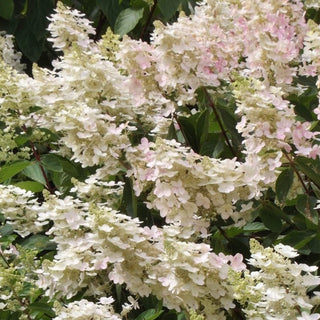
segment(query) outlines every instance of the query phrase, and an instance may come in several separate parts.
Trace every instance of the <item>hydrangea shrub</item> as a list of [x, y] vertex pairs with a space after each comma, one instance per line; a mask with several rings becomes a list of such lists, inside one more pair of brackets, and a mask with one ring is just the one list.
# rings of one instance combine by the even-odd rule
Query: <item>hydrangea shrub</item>
[[[118, 19], [114, 28], [121, 36], [113, 33], [109, 27], [101, 37], [83, 13], [58, 2], [54, 13], [49, 16], [48, 38], [57, 54], [50, 69], [34, 63], [30, 74], [26, 69], [10, 35], [0, 33], [0, 234], [0, 319], [134, 319], [138, 320], [169, 319], [186, 320], [219, 319], [281, 319], [320, 320], [320, 301], [318, 268], [320, 251], [319, 214], [320, 203], [319, 90], [320, 28], [316, 1], [269, 0], [265, 1], [202, 0], [187, 15], [182, 11], [175, 21], [166, 24], [156, 20], [149, 39], [125, 35]], [[132, 7], [121, 11], [120, 17], [126, 14], [139, 17], [143, 10]], [[157, 7], [157, 1], [143, 3], [152, 13]], [[159, 9], [170, 15], [162, 1]]]

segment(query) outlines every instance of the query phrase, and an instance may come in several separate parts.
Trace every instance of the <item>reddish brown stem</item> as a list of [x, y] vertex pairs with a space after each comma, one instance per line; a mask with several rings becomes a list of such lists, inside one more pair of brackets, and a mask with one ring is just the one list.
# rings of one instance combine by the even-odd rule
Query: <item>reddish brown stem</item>
[[[52, 194], [54, 193], [54, 189], [51, 186], [47, 175], [43, 166], [41, 162], [41, 158], [33, 142], [31, 141], [29, 141], [32, 151], [37, 163], [38, 163], [40, 169], [45, 181], [47, 190]], [[25, 125], [23, 125], [22, 128], [24, 132], [27, 132], [27, 129]]]
[[145, 40], [147, 29], [150, 23], [156, 8], [158, 1], [159, 0], [154, 0], [153, 6], [152, 7], [149, 13], [147, 21], [142, 30], [140, 37], [141, 40], [145, 41], [146, 39]]
[[204, 91], [210, 106], [213, 111], [220, 128], [221, 128], [222, 133], [227, 144], [231, 152], [234, 157], [238, 158], [236, 153], [233, 148], [225, 130], [224, 127], [217, 110], [212, 100], [210, 95], [206, 89]]
[[309, 191], [302, 178], [299, 172], [294, 164], [292, 160], [289, 156], [284, 150], [283, 153], [289, 162], [290, 167], [291, 167], [296, 174], [306, 193], [306, 194], [310, 195]]

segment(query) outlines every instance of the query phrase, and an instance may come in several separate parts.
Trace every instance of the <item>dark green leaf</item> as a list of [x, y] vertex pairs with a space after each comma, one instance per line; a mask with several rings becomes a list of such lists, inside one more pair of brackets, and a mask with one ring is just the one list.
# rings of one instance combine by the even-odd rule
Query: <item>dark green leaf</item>
[[29, 249], [36, 250], [39, 252], [45, 250], [54, 250], [56, 246], [54, 243], [55, 242], [50, 241], [49, 237], [44, 235], [36, 234], [35, 234], [23, 241], [21, 244], [24, 248]]
[[12, 244], [12, 243], [17, 237], [17, 235], [13, 234], [7, 234], [9, 235], [1, 236], [0, 238], [1, 248], [3, 249], [7, 247], [11, 244]]
[[113, 29], [116, 21], [116, 19], [121, 11], [125, 8], [122, 3], [119, 2], [119, 0], [97, 0], [96, 2], [98, 7], [101, 9], [107, 18], [109, 23]]
[[0, 172], [0, 183], [2, 183], [7, 180], [11, 178], [29, 166], [33, 164], [34, 163], [26, 160], [21, 160], [1, 167]]
[[12, 234], [14, 230], [12, 226], [10, 224], [6, 224], [0, 227], [0, 233], [1, 237], [5, 236], [10, 235]]
[[34, 303], [29, 306], [31, 312], [33, 313], [40, 312], [46, 314], [51, 317], [54, 317], [55, 315], [54, 311], [51, 308], [48, 303], [44, 303], [36, 302], [38, 303]]
[[37, 193], [37, 192], [41, 192], [44, 188], [43, 184], [40, 183], [35, 181], [23, 181], [13, 184], [18, 187], [26, 190], [29, 191]]
[[314, 253], [315, 253], [319, 254], [320, 252], [320, 234], [319, 234], [315, 236], [308, 244], [309, 249]]
[[273, 232], [277, 233], [281, 231], [282, 227], [282, 224], [281, 219], [277, 213], [269, 208], [268, 208], [264, 206], [259, 210], [259, 215], [263, 223], [267, 228]]
[[31, 179], [40, 183], [44, 185], [46, 185], [46, 181], [44, 177], [43, 173], [38, 163], [34, 163], [23, 170], [23, 174]]
[[301, 231], [294, 230], [289, 233], [283, 238], [281, 239], [281, 243], [292, 246], [293, 247], [299, 250], [300, 249], [306, 246], [306, 244], [312, 240], [314, 236], [313, 232], [309, 230], [305, 230]]
[[159, 0], [158, 4], [161, 12], [166, 20], [168, 21], [176, 12], [178, 9], [179, 5], [180, 5], [182, 0]]
[[296, 164], [299, 170], [303, 172], [308, 178], [316, 184], [319, 189], [320, 187], [320, 177], [314, 170], [314, 168], [316, 168], [315, 162], [311, 160], [313, 159], [309, 159], [301, 157], [297, 157], [295, 161]]
[[228, 237], [229, 238], [233, 238], [237, 236], [238, 235], [243, 233], [243, 230], [241, 228], [235, 227], [228, 227], [230, 228], [226, 228], [224, 232], [225, 232], [225, 233]]
[[20, 314], [19, 312], [15, 312], [7, 311], [0, 310], [0, 319], [3, 320], [18, 320], [22, 318], [20, 318]]
[[15, 138], [15, 142], [18, 147], [21, 146], [30, 140], [30, 135], [28, 134], [21, 134]]
[[64, 172], [70, 176], [73, 177], [78, 177], [79, 175], [78, 169], [77, 169], [76, 165], [69, 161], [65, 159], [61, 159], [60, 157], [59, 161], [63, 169], [63, 173]]
[[200, 144], [208, 139], [209, 127], [209, 118], [210, 114], [208, 110], [209, 109], [207, 109], [200, 113], [197, 123], [196, 131], [198, 142], [199, 140]]
[[122, 204], [121, 205], [127, 213], [130, 216], [134, 218], [138, 217], [137, 216], [137, 198], [135, 194], [133, 189], [131, 180], [130, 179], [126, 179], [126, 181], [123, 192]]
[[[293, 95], [289, 96], [289, 100], [295, 105], [295, 110], [296, 114], [304, 118], [305, 120], [310, 121], [315, 120], [316, 116], [313, 112], [312, 110], [317, 106], [318, 102], [317, 93], [318, 91], [314, 83], [309, 83], [308, 85], [309, 87], [302, 95], [298, 96]], [[310, 79], [309, 82], [311, 82]]]
[[70, 190], [72, 186], [71, 180], [71, 176], [68, 174], [64, 172], [52, 172], [51, 176], [54, 184], [59, 190], [60, 192], [64, 193]]
[[266, 226], [262, 223], [258, 222], [247, 223], [243, 228], [243, 231], [248, 232], [257, 232], [266, 230]]
[[140, 314], [135, 320], [153, 320], [158, 318], [163, 312], [163, 310], [158, 311], [155, 309], [149, 309]]
[[277, 197], [280, 203], [284, 202], [291, 187], [293, 182], [294, 174], [292, 169], [290, 168], [288, 168], [281, 172], [277, 179], [275, 187]]
[[199, 146], [195, 128], [197, 119], [195, 117], [191, 116], [189, 117], [179, 117], [178, 120], [179, 125], [188, 146], [190, 146], [195, 152], [199, 152]]
[[14, 11], [14, 1], [12, 0], [0, 0], [0, 17], [5, 18], [3, 19], [10, 20], [12, 17], [12, 15]]
[[43, 49], [44, 39], [38, 40], [31, 27], [28, 21], [24, 19], [19, 24], [15, 34], [16, 40], [19, 48], [22, 52], [30, 61], [34, 62], [38, 61], [41, 55]]
[[33, 0], [28, 2], [28, 7], [27, 14], [26, 18], [27, 18], [30, 29], [34, 35], [37, 41], [42, 41], [46, 34], [46, 30], [49, 23], [49, 21], [47, 18], [53, 11], [53, 0]]
[[[301, 213], [306, 220], [306, 224], [315, 223], [315, 227], [318, 223], [318, 214], [316, 209], [315, 209], [317, 202], [317, 198], [306, 195], [299, 195], [297, 201], [296, 205], [296, 209]], [[309, 221], [311, 217], [313, 221]], [[309, 227], [311, 227], [310, 224]]]
[[169, 128], [167, 138], [169, 140], [173, 139], [178, 140], [177, 134], [174, 123], [172, 122]]
[[119, 35], [122, 36], [133, 30], [143, 16], [144, 8], [136, 9], [131, 8], [127, 8], [127, 9], [122, 10], [117, 18], [115, 23], [114, 32]]
[[195, 0], [182, 0], [181, 3], [182, 9], [186, 14], [187, 15], [193, 14], [192, 13], [193, 11], [197, 1]]
[[264, 207], [268, 210], [273, 212], [275, 214], [280, 218], [290, 224], [292, 224], [292, 221], [291, 221], [289, 216], [279, 208], [271, 202], [270, 201], [265, 203], [264, 202]]
[[63, 168], [60, 162], [60, 161], [59, 157], [53, 154], [46, 154], [41, 157], [41, 162], [46, 169], [56, 172], [62, 172], [63, 170]]

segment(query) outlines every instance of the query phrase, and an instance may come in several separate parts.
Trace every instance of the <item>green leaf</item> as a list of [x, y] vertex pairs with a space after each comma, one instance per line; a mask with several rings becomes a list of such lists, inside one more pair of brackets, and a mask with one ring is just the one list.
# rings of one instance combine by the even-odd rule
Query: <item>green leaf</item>
[[0, 17], [5, 18], [3, 19], [9, 20], [11, 19], [14, 11], [14, 1], [12, 0], [0, 0]]
[[41, 55], [43, 48], [44, 43], [44, 39], [38, 40], [31, 27], [26, 19], [22, 20], [21, 20], [15, 33], [15, 37], [19, 48], [22, 52], [30, 61], [34, 62], [38, 61]]
[[229, 237], [227, 238], [233, 238], [237, 236], [238, 235], [243, 233], [243, 229], [238, 227], [229, 227], [224, 230], [226, 235]]
[[269, 208], [265, 206], [263, 206], [259, 211], [259, 215], [264, 225], [270, 230], [275, 233], [277, 233], [281, 231], [282, 229], [282, 224], [281, 219], [277, 213]]
[[266, 226], [262, 223], [258, 222], [247, 223], [243, 228], [243, 231], [248, 232], [257, 232], [266, 230]]
[[41, 162], [46, 169], [56, 172], [62, 172], [63, 170], [63, 168], [60, 162], [60, 161], [59, 157], [53, 154], [46, 154], [41, 157]]
[[14, 230], [12, 226], [10, 224], [6, 224], [0, 227], [0, 233], [1, 237], [7, 236], [12, 234]]
[[98, 7], [100, 8], [107, 18], [109, 23], [113, 29], [116, 21], [116, 19], [121, 11], [125, 8], [119, 0], [97, 0], [96, 2]]
[[52, 0], [33, 0], [28, 2], [28, 7], [27, 14], [26, 18], [27, 18], [30, 29], [33, 33], [37, 41], [41, 41], [45, 36], [47, 31], [46, 31], [49, 21], [47, 18], [53, 11], [54, 8]]
[[43, 175], [43, 173], [38, 163], [34, 163], [23, 170], [23, 174], [31, 179], [40, 183], [44, 185], [46, 185], [46, 181]]
[[122, 205], [125, 211], [126, 211], [128, 215], [134, 218], [136, 218], [138, 213], [137, 212], [137, 198], [135, 194], [133, 189], [131, 180], [130, 179], [126, 179], [126, 181], [123, 192], [123, 197], [121, 207]]
[[158, 5], [162, 14], [167, 21], [171, 18], [172, 18], [178, 9], [179, 5], [180, 5], [182, 0], [159, 0]]
[[195, 116], [192, 116], [188, 117], [179, 117], [178, 119], [178, 123], [185, 139], [188, 146], [190, 146], [194, 151], [198, 153], [199, 151], [199, 146], [195, 128], [197, 120]]
[[182, 0], [181, 3], [182, 1], [181, 6], [182, 4], [182, 10], [187, 14], [185, 15], [189, 15], [193, 12], [193, 8], [196, 6], [196, 0]]
[[48, 236], [37, 234], [35, 234], [23, 241], [21, 244], [24, 248], [29, 249], [36, 250], [39, 252], [43, 251], [44, 250], [54, 250], [56, 246], [54, 242], [52, 242]]
[[196, 130], [197, 138], [199, 142], [200, 140], [200, 144], [205, 141], [207, 141], [208, 136], [209, 132], [209, 118], [210, 114], [208, 109], [205, 109], [204, 111], [200, 113], [197, 123]]
[[116, 20], [114, 29], [115, 33], [120, 35], [121, 36], [122, 36], [133, 30], [143, 16], [144, 8], [136, 9], [131, 8], [127, 8], [127, 9], [122, 10]]
[[21, 314], [18, 312], [13, 312], [6, 310], [7, 311], [0, 310], [0, 319], [3, 320], [19, 320]]
[[319, 254], [320, 252], [320, 234], [317, 234], [308, 244], [309, 249], [314, 253], [315, 253]]
[[292, 169], [290, 168], [288, 168], [281, 172], [277, 179], [275, 187], [277, 197], [280, 203], [284, 202], [291, 187], [293, 182], [294, 174]]
[[[296, 208], [303, 216], [306, 220], [306, 222], [312, 223], [316, 226], [318, 223], [318, 214], [316, 209], [315, 208], [317, 204], [317, 199], [314, 197], [310, 196], [303, 194], [305, 195], [299, 195], [297, 199]], [[312, 217], [312, 221], [308, 219]], [[311, 227], [310, 224], [309, 227]]]
[[7, 180], [11, 178], [29, 166], [33, 164], [34, 163], [26, 160], [21, 160], [1, 167], [0, 172], [0, 183], [2, 183]]
[[45, 314], [51, 317], [55, 317], [55, 313], [54, 312], [49, 305], [50, 304], [37, 302], [30, 305], [29, 308], [32, 313], [36, 313], [40, 312]]
[[31, 191], [35, 193], [43, 191], [44, 187], [43, 184], [40, 183], [35, 181], [23, 181], [21, 182], [15, 183], [14, 185], [20, 188], [27, 190], [27, 191]]
[[14, 140], [17, 146], [19, 147], [21, 146], [30, 140], [30, 135], [28, 134], [21, 134], [14, 139]]
[[7, 247], [15, 241], [17, 237], [17, 235], [13, 234], [7, 234], [9, 235], [1, 236], [0, 238], [1, 248], [3, 249]]
[[316, 162], [311, 159], [309, 159], [301, 157], [297, 157], [295, 160], [295, 163], [300, 171], [301, 171], [312, 181], [316, 184], [319, 189], [320, 187], [320, 178], [319, 174], [312, 169], [315, 168], [316, 168]]
[[163, 312], [163, 310], [158, 311], [155, 309], [149, 309], [140, 314], [135, 320], [153, 320], [158, 318]]
[[309, 230], [305, 230], [301, 231], [294, 230], [286, 235], [285, 237], [281, 239], [281, 243], [292, 246], [298, 250], [303, 248], [312, 240], [314, 236], [313, 232]]

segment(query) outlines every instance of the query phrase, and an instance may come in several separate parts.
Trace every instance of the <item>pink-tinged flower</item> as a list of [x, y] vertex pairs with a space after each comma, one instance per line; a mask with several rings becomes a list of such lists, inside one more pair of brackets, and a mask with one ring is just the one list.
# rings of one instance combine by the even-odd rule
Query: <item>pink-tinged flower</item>
[[278, 139], [283, 140], [291, 134], [291, 130], [293, 123], [294, 122], [290, 119], [282, 118], [276, 124], [277, 127], [276, 136]]
[[135, 58], [135, 60], [138, 64], [141, 69], [144, 70], [150, 67], [151, 65], [151, 61], [150, 57], [149, 57], [145, 54], [141, 52]]
[[231, 262], [230, 265], [232, 269], [238, 272], [238, 271], [242, 271], [246, 269], [246, 265], [243, 262], [243, 256], [240, 254], [238, 253], [234, 256], [229, 256], [230, 262]]
[[108, 257], [100, 260], [97, 259], [97, 260], [94, 265], [94, 268], [97, 270], [103, 270], [107, 269], [108, 265], [108, 261], [109, 261]]
[[149, 239], [153, 241], [159, 239], [162, 235], [163, 234], [162, 230], [157, 227], [153, 225], [151, 228], [147, 227], [148, 226], [144, 227], [144, 233], [148, 238]]
[[157, 179], [156, 184], [154, 191], [154, 194], [160, 198], [163, 197], [169, 197], [172, 193], [171, 185], [167, 183], [163, 182], [161, 182], [158, 180]]
[[263, 122], [261, 123], [257, 123], [257, 128], [255, 132], [256, 136], [259, 137], [265, 136], [270, 138], [272, 136], [270, 132], [270, 123], [268, 122]]
[[314, 135], [315, 134], [309, 131], [310, 125], [308, 122], [304, 122], [304, 123], [297, 122], [295, 127], [293, 128], [292, 133], [292, 137], [295, 145], [298, 146], [304, 143], [305, 139], [311, 139]]
[[163, 286], [168, 287], [168, 290], [171, 291], [173, 290], [178, 283], [176, 276], [176, 275], [171, 272], [164, 277], [159, 277], [158, 279], [162, 284]]

